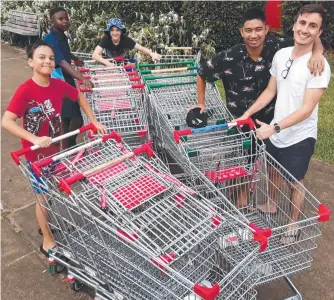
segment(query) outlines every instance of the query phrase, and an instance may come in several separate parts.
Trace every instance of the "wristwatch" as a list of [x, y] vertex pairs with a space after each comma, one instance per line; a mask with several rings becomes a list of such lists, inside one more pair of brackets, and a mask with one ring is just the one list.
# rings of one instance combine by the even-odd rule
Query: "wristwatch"
[[276, 132], [277, 133], [279, 133], [281, 130], [280, 126], [276, 123], [273, 124], [273, 125]]

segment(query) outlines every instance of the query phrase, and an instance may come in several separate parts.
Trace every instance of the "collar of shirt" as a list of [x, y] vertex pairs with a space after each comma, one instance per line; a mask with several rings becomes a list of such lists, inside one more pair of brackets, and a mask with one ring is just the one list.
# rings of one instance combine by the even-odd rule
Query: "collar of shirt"
[[67, 37], [64, 32], [59, 32], [61, 31], [56, 30], [52, 27], [50, 30], [50, 34], [51, 32], [52, 34], [57, 36], [60, 40], [67, 40]]
[[245, 59], [249, 60], [252, 63], [256, 63], [264, 61], [262, 60], [267, 56], [267, 52], [266, 39], [264, 42], [264, 45], [259, 57], [258, 57], [257, 61], [254, 61], [250, 56], [248, 52], [245, 44], [241, 44], [240, 46], [240, 50], [244, 58]]

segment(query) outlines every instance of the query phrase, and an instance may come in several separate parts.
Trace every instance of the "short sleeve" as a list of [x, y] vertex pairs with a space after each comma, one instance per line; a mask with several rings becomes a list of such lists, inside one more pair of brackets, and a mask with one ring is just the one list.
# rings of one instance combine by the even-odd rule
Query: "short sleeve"
[[277, 52], [274, 56], [272, 63], [271, 69], [270, 70], [270, 74], [276, 78], [277, 78], [277, 56], [278, 56]]
[[100, 41], [98, 45], [99, 46], [104, 49], [106, 49], [108, 46], [108, 39], [110, 39], [110, 37], [108, 37], [105, 33], [104, 35]]
[[124, 49], [128, 49], [130, 50], [134, 49], [134, 48], [136, 44], [136, 43], [133, 39], [129, 37], [124, 35], [123, 37], [124, 39], [124, 45], [123, 43]]
[[324, 72], [319, 76], [312, 76], [312, 77], [308, 82], [306, 88], [312, 89], [319, 88], [319, 89], [324, 88], [328, 88], [331, 76], [331, 72], [330, 67], [326, 59], [325, 64]]
[[59, 79], [54, 79], [58, 82], [56, 83], [62, 86], [60, 87], [64, 92], [64, 97], [66, 97], [73, 101], [77, 101], [79, 96], [79, 93], [78, 89], [72, 86], [64, 81], [63, 81]]
[[25, 85], [21, 85], [16, 91], [11, 100], [6, 110], [15, 114], [19, 117], [23, 117], [24, 114], [26, 110], [27, 105], [27, 101], [28, 102], [26, 97], [27, 93], [26, 87]]
[[44, 41], [52, 47], [54, 52], [55, 58], [55, 64], [58, 65], [59, 65], [61, 61], [66, 61], [66, 59], [64, 55], [61, 50], [59, 43], [56, 37], [51, 34], [48, 34], [44, 39]]
[[204, 79], [208, 82], [214, 82], [222, 78], [227, 70], [228, 68], [227, 62], [225, 62], [225, 52], [221, 52], [210, 60], [200, 66], [198, 70], [198, 75]]

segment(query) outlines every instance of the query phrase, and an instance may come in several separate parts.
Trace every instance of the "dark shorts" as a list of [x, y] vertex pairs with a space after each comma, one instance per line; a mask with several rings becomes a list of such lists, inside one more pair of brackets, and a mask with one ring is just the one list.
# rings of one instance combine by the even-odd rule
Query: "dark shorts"
[[71, 101], [70, 99], [66, 98], [63, 99], [62, 108], [62, 115], [61, 113], [62, 119], [72, 120], [74, 118], [82, 118], [82, 116], [79, 104], [77, 101]]
[[[63, 100], [62, 107], [62, 111], [61, 115], [62, 119], [72, 120], [74, 118], [82, 118], [82, 116], [79, 103], [76, 101], [72, 101], [69, 99], [65, 97]], [[72, 86], [76, 88], [76, 85], [74, 79], [70, 76], [65, 73], [64, 76], [66, 82]]]
[[[288, 147], [284, 148], [279, 148], [275, 146], [271, 143], [270, 139], [265, 140], [266, 147], [266, 151], [272, 156], [287, 170], [289, 174], [286, 174], [287, 180], [291, 182], [297, 181], [303, 180], [308, 169], [309, 163], [313, 154], [316, 141], [315, 139], [310, 137], [298, 143]], [[294, 178], [289, 175], [291, 174]]]

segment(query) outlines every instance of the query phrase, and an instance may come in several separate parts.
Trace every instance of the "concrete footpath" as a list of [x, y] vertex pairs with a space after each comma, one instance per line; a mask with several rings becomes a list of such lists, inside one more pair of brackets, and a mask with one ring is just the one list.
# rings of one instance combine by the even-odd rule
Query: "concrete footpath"
[[[70, 300], [80, 299], [85, 300], [92, 299], [85, 293], [71, 291], [64, 280], [65, 275], [56, 275], [50, 276], [47, 271], [47, 263], [45, 258], [40, 254], [38, 249], [41, 243], [41, 238], [37, 232], [38, 227], [35, 215], [35, 198], [21, 172], [10, 158], [10, 152], [20, 149], [20, 142], [2, 129], [1, 140], [1, 186], [1, 199], [3, 208], [1, 216], [1, 262], [2, 266], [1, 287], [1, 299], [8, 300], [17, 300], [21, 299], [28, 300]], [[314, 262], [312, 267], [305, 272], [294, 275], [291, 279], [303, 296], [303, 300], [334, 300], [334, 239], [333, 216], [332, 221], [325, 223], [323, 227], [323, 234], [314, 253]], [[26, 62], [24, 52], [2, 44], [1, 49], [1, 116], [17, 87], [31, 76], [31, 71]], [[334, 205], [334, 167], [318, 161], [312, 161], [306, 180], [306, 185], [312, 193], [333, 211]], [[292, 295], [283, 280], [278, 281], [259, 287], [259, 300], [280, 300]]]

